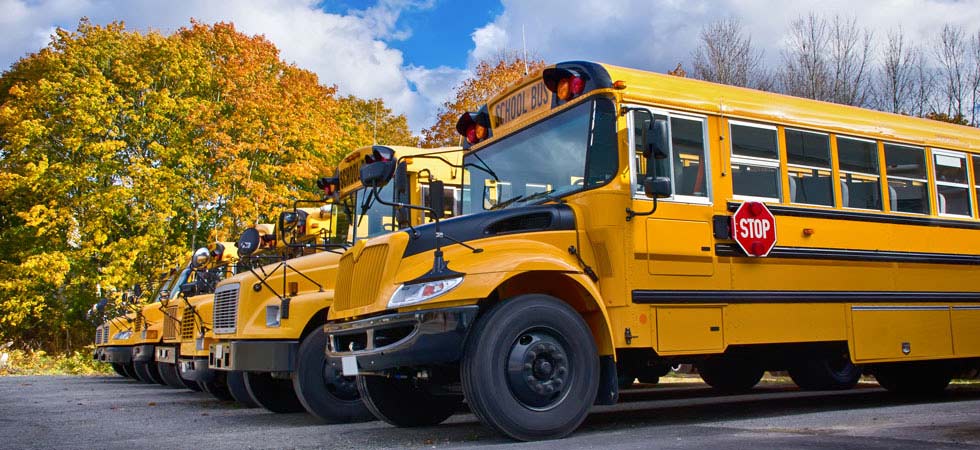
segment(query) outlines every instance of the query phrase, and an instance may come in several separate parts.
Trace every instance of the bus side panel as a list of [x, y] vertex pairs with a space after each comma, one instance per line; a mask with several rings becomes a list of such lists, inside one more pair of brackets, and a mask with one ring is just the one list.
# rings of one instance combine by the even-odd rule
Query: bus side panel
[[953, 335], [953, 344], [955, 355], [959, 357], [973, 357], [980, 356], [980, 306], [974, 305], [953, 305], [951, 315]]
[[927, 307], [921, 306], [853, 306], [852, 319], [854, 334], [853, 351], [855, 362], [863, 362], [887, 360], [923, 359], [953, 356], [953, 343], [951, 329], [949, 308], [944, 306]]

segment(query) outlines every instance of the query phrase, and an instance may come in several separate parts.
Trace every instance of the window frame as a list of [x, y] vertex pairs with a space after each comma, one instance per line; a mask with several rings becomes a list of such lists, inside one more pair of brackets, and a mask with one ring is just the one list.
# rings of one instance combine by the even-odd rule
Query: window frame
[[[970, 191], [975, 185], [975, 181], [971, 176], [969, 166], [971, 162], [969, 153], [959, 151], [936, 148], [931, 148], [929, 163], [933, 180], [932, 187], [932, 191], [933, 197], [936, 202], [936, 215], [941, 217], [958, 218], [972, 218], [975, 216], [976, 206], [973, 195]], [[969, 215], [957, 214], [951, 214], [940, 211], [939, 204], [939, 186], [943, 186], [966, 189], [971, 209]], [[964, 163], [964, 172], [967, 178], [965, 184], [945, 181], [940, 181], [938, 177], [936, 163], [936, 156], [944, 156], [962, 159]]]
[[[848, 175], [873, 176], [869, 174], [847, 170], [840, 167], [840, 148], [838, 139], [845, 139], [860, 142], [869, 143], [874, 145], [875, 162], [878, 162], [877, 166], [877, 181], [879, 189], [879, 201], [881, 205], [879, 209], [860, 208], [840, 205], [844, 209], [859, 211], [880, 212], [885, 212], [885, 202], [884, 191], [885, 187], [882, 182], [882, 168], [880, 162], [882, 156], [879, 151], [879, 141], [872, 139], [863, 138], [847, 135], [834, 134], [833, 153], [832, 157], [837, 164], [838, 170], [838, 183], [841, 176]], [[841, 201], [843, 204], [843, 191]]]
[[[671, 197], [658, 199], [658, 202], [665, 201], [678, 203], [709, 205], [713, 204], [713, 182], [711, 170], [711, 144], [709, 139], [708, 126], [709, 117], [705, 115], [675, 111], [643, 105], [627, 104], [626, 107], [633, 109], [645, 109], [655, 116], [659, 115], [667, 117], [668, 131], [670, 147], [668, 158], [671, 162], [669, 165], [671, 181]], [[702, 125], [702, 135], [705, 159], [705, 168], [706, 196], [700, 196], [680, 195], [676, 194], [676, 180], [672, 161], [674, 150], [672, 124], [670, 120], [674, 117], [687, 120], [700, 121]], [[648, 200], [638, 182], [639, 166], [639, 159], [636, 155], [636, 148], [634, 114], [627, 114], [628, 146], [630, 165], [630, 175], [632, 198]]]
[[[732, 196], [734, 200], [769, 202], [772, 203], [783, 203], [782, 198], [783, 192], [783, 176], [779, 132], [779, 127], [776, 125], [744, 121], [733, 119], [728, 119], [729, 163], [729, 171], [732, 182]], [[734, 192], [734, 174], [731, 166], [736, 164], [747, 165], [777, 169], [777, 186], [778, 188], [777, 197], [765, 197], [741, 195]], [[770, 130], [775, 132], [776, 160], [758, 157], [735, 155], [734, 144], [732, 129], [734, 125]]]
[[[825, 205], [813, 203], [806, 203], [796, 202], [790, 196], [791, 192], [787, 194], [788, 204], [809, 207], [837, 208], [837, 200], [836, 193], [839, 188], [834, 186], [835, 181], [839, 184], [839, 178], [834, 181], [834, 161], [835, 155], [832, 145], [832, 136], [835, 140], [837, 138], [830, 133], [793, 127], [783, 127], [783, 138], [786, 154], [786, 182], [790, 184], [790, 170], [791, 168], [821, 171], [827, 171], [831, 180], [831, 189], [830, 196], [832, 201], [830, 205]], [[827, 140], [828, 163], [829, 167], [825, 168], [807, 165], [789, 163], [789, 145], [786, 136], [787, 131], [806, 133], [825, 136]]]
[[[926, 193], [929, 194], [935, 189], [930, 185], [934, 184], [930, 180], [930, 155], [926, 147], [921, 147], [913, 145], [886, 141], [881, 141], [881, 150], [884, 157], [886, 178], [887, 181], [895, 180], [910, 181], [917, 181], [926, 183]], [[925, 178], [921, 179], [913, 178], [900, 175], [892, 175], [888, 169], [888, 146], [901, 147], [912, 149], [921, 150], [926, 161], [925, 174]], [[925, 201], [928, 209], [925, 213], [917, 212], [900, 211], [889, 207], [889, 213], [902, 214], [917, 216], [929, 216], [933, 215], [932, 204], [932, 199], [926, 197]], [[889, 189], [889, 201], [891, 201], [892, 195]]]
[[980, 218], [980, 211], [977, 211], [976, 206], [980, 205], [980, 181], [978, 181], [978, 176], [976, 168], [980, 166], [980, 155], [971, 153], [966, 153], [970, 164], [968, 170], [972, 178], [972, 187], [971, 197], [973, 198], [974, 210], [974, 218]]

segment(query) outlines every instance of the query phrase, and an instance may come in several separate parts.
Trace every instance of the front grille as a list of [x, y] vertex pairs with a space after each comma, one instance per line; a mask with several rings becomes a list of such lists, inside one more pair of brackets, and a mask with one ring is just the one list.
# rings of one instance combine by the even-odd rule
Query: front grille
[[137, 312], [135, 318], [133, 322], [133, 330], [134, 332], [138, 332], [142, 331], [143, 325], [143, 317], [141, 312]]
[[176, 339], [179, 323], [177, 317], [177, 313], [178, 305], [171, 305], [166, 308], [164, 316], [163, 333], [163, 339], [168, 340]]
[[183, 308], [183, 313], [180, 325], [180, 339], [186, 341], [194, 339], [195, 317], [195, 313], [191, 306]]
[[356, 262], [350, 252], [344, 255], [339, 263], [337, 284], [335, 291], [335, 309], [344, 310], [366, 306], [374, 302], [379, 290], [385, 263], [387, 259], [388, 247], [386, 243], [365, 248]]
[[95, 340], [95, 344], [101, 344], [102, 342], [103, 330], [103, 326], [99, 326], [96, 330]]
[[214, 334], [228, 334], [235, 333], [236, 329], [238, 308], [239, 286], [238, 282], [219, 287], [215, 292], [214, 296], [213, 311]]

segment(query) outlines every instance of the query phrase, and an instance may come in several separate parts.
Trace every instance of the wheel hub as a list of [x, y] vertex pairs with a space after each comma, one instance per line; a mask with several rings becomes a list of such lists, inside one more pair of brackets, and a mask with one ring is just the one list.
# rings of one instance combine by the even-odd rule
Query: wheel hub
[[516, 398], [526, 406], [535, 409], [547, 408], [559, 402], [567, 386], [570, 369], [567, 353], [560, 341], [546, 331], [533, 331], [521, 335], [513, 345], [508, 357], [508, 384]]

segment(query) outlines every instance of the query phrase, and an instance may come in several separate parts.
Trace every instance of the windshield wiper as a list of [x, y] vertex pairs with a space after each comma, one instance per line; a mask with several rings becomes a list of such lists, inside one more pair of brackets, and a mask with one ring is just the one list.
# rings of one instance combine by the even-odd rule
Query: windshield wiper
[[501, 209], [506, 207], [515, 202], [524, 198], [524, 195], [518, 195], [503, 202], [500, 202], [488, 209], [492, 210]]
[[536, 199], [544, 198], [546, 200], [552, 200], [555, 198], [550, 195], [555, 192], [555, 189], [540, 192], [526, 196], [520, 195], [507, 200], [492, 207], [491, 210], [504, 208], [516, 202], [520, 201], [526, 203]]

